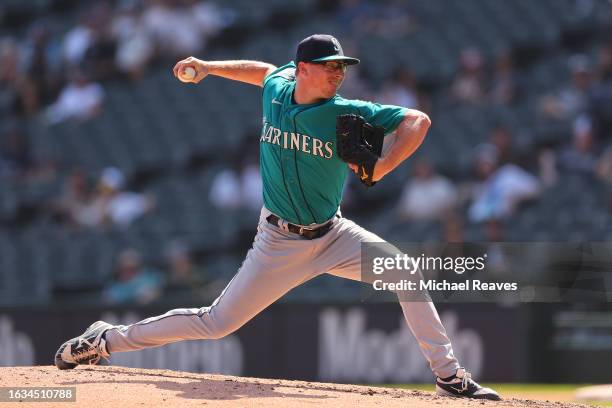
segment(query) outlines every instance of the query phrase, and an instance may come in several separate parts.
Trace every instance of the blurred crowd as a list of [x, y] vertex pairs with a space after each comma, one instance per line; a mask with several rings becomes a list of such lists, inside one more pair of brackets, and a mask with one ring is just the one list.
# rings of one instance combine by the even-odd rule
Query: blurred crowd
[[[399, 220], [408, 222], [412, 220], [437, 220], [447, 224], [451, 231], [456, 224], [490, 222], [498, 228], [497, 222], [510, 218], [519, 210], [522, 204], [536, 200], [550, 188], [559, 185], [568, 174], [580, 175], [601, 185], [608, 193], [607, 203], [601, 203], [612, 214], [612, 76], [612, 40], [601, 44], [594, 59], [582, 54], [574, 54], [566, 61], [568, 74], [566, 80], [550, 91], [537, 96], [531, 133], [518, 135], [516, 123], [494, 123], [488, 130], [488, 140], [475, 146], [470, 159], [471, 167], [462, 173], [441, 174], [442, 163], [434, 163], [427, 157], [416, 155], [396, 206], [396, 213]], [[511, 108], [528, 101], [525, 97], [529, 90], [525, 89], [511, 52], [505, 50], [488, 65], [477, 48], [466, 48], [460, 52], [458, 63], [460, 69], [446, 91], [447, 100], [452, 104], [480, 106], [496, 105]], [[436, 114], [444, 116], [444, 112], [432, 112], [428, 94], [420, 90], [414, 76], [407, 67], [402, 67], [378, 89], [369, 88], [367, 81], [361, 81], [358, 74], [348, 79], [348, 93], [353, 97], [353, 92], [368, 95], [378, 102], [404, 106], [425, 111], [431, 114], [435, 128]], [[349, 190], [346, 198], [349, 204], [353, 196]]]
[[[104, 108], [106, 82], [123, 81], [127, 85], [142, 78], [151, 64], [203, 53], [209, 39], [236, 23], [233, 11], [212, 2], [193, 0], [122, 0], [96, 2], [80, 11], [73, 26], [57, 28], [44, 18], [33, 21], [23, 34], [0, 37], [0, 180], [20, 184], [46, 177], [56, 177], [60, 169], [65, 175], [62, 190], [41, 207], [65, 228], [126, 229], [139, 217], [155, 213], [156, 197], [135, 190], [119, 168], [109, 167], [96, 174], [88, 174], [83, 168], [57, 169], [57, 165], [32, 151], [28, 138], [26, 121], [40, 121], [48, 127], [66, 121], [92, 121]], [[523, 135], [524, 124], [500, 122], [490, 125], [487, 140], [473, 147], [468, 167], [452, 174], [443, 164], [418, 153], [411, 161], [410, 172], [401, 181], [392, 203], [394, 218], [408, 227], [413, 220], [431, 220], [443, 224], [443, 239], [454, 242], [464, 239], [462, 232], [464, 224], [484, 224], [488, 240], [504, 240], [499, 222], [511, 218], [527, 203], [541, 199], [549, 188], [562, 185], [568, 174], [578, 174], [601, 185], [607, 192], [607, 202], [602, 205], [612, 214], [612, 36], [595, 41], [593, 53], [574, 52], [564, 60], [567, 76], [559, 84], [534, 95], [525, 83], [525, 75], [512, 49], [502, 49], [491, 59], [476, 47], [466, 47], [457, 53], [457, 69], [451, 81], [436, 89], [437, 97], [452, 106], [464, 105], [478, 109], [493, 105], [513, 109], [526, 104], [533, 106], [531, 132]], [[137, 301], [147, 302], [158, 297], [162, 288], [173, 287], [189, 291], [203, 287], [207, 275], [194, 263], [189, 249], [183, 243], [173, 242], [166, 252], [168, 274], [146, 265], [138, 251], [129, 248], [119, 254], [113, 282], [103, 291], [107, 302]], [[383, 6], [364, 0], [342, 0], [332, 15], [346, 40], [345, 52], [358, 48], [361, 36], [377, 35], [380, 39], [404, 37], [419, 29], [421, 22], [398, 1], [386, 1]], [[408, 65], [398, 64], [393, 74], [381, 83], [371, 80], [363, 66], [350, 68], [341, 95], [427, 111], [435, 123], [444, 113]], [[263, 203], [257, 158], [257, 145], [252, 138], [214, 175], [207, 200], [218, 209], [238, 209], [256, 213]], [[354, 180], [352, 176], [344, 198], [347, 207], [359, 214]]]
[[125, 179], [120, 169], [109, 167], [102, 171], [101, 175], [95, 186], [92, 186], [83, 170], [75, 169], [66, 179], [63, 189], [58, 198], [50, 203], [50, 208], [56, 219], [68, 227], [78, 228], [83, 227], [95, 228], [110, 225], [123, 229], [129, 227], [130, 223], [153, 209], [155, 205], [154, 198], [138, 192], [126, 191], [125, 186]]
[[92, 2], [91, 7], [83, 7], [79, 12], [76, 23], [73, 27], [58, 27], [45, 18], [38, 19], [29, 24], [24, 37], [10, 36], [0, 37], [0, 113], [4, 118], [13, 116], [31, 118], [42, 112], [45, 120], [52, 124], [68, 120], [86, 120], [94, 116], [104, 107], [104, 81], [124, 78], [136, 80], [143, 75], [150, 63], [160, 59], [172, 59], [200, 53], [206, 48], [207, 40], [234, 22], [231, 10], [219, 7], [215, 3], [195, 0], [123, 0], [114, 2], [110, 1]]
[[[206, 48], [208, 40], [235, 22], [232, 10], [213, 2], [193, 0], [132, 0], [106, 1], [102, 0], [78, 9], [71, 27], [46, 17], [34, 19], [21, 35], [17, 34], [0, 36], [0, 184], [21, 186], [46, 181], [53, 183], [63, 178], [63, 186], [55, 197], [39, 206], [57, 222], [69, 229], [94, 228], [128, 228], [132, 221], [155, 209], [155, 197], [130, 190], [129, 182], [119, 168], [109, 167], [96, 174], [89, 174], [83, 168], [61, 169], [44, 153], [33, 150], [28, 137], [28, 123], [36, 122], [51, 126], [67, 121], [92, 121], [105, 108], [105, 84], [111, 81], [138, 81], [154, 63], [202, 53]], [[148, 302], [158, 297], [161, 286], [171, 291], [200, 290], [207, 277], [193, 267], [189, 249], [182, 245], [176, 245], [168, 250], [167, 274], [160, 274], [142, 265], [141, 256], [133, 249], [124, 250], [118, 257], [114, 283], [104, 291], [104, 298], [111, 303], [130, 301]]]
[[136, 249], [128, 248], [121, 251], [116, 258], [113, 274], [113, 278], [102, 291], [100, 300], [107, 304], [125, 304], [129, 303], [146, 304], [158, 300], [163, 296], [165, 301], [172, 301], [192, 299], [208, 299], [216, 297], [227, 283], [223, 280], [213, 279], [194, 261], [192, 252], [188, 246], [179, 240], [175, 240], [168, 243], [164, 252], [164, 260], [159, 269], [146, 263], [141, 255]]
[[[559, 63], [567, 73], [564, 79], [540, 92], [529, 89], [526, 71], [519, 66], [511, 49], [501, 49], [489, 61], [477, 47], [467, 47], [459, 51], [457, 62], [458, 70], [444, 91], [448, 106], [470, 106], [485, 113], [488, 106], [517, 111], [522, 105], [533, 106], [529, 123], [493, 122], [488, 129], [488, 140], [475, 146], [472, 151], [469, 168], [451, 172], [444, 164], [422, 156], [414, 159], [395, 209], [398, 222], [408, 229], [413, 221], [431, 220], [441, 223], [443, 240], [460, 241], [465, 239], [465, 224], [482, 225], [484, 239], [498, 242], [507, 238], [503, 227], [526, 205], [540, 200], [553, 189], [562, 187], [569, 176], [579, 176], [584, 186], [580, 194], [591, 195], [593, 191], [587, 186], [594, 185], [605, 192], [599, 206], [612, 216], [612, 40], [612, 2], [607, 13], [601, 16], [602, 28], [592, 39], [589, 47], [561, 54], [564, 59]], [[377, 89], [369, 87], [359, 74], [347, 80], [349, 96], [370, 95], [377, 101], [420, 109], [430, 114], [435, 127], [437, 118], [445, 113], [443, 109], [433, 107], [427, 91], [422, 90], [408, 67], [400, 67], [392, 77]], [[373, 3], [366, 0], [348, 0], [341, 2], [347, 6], [337, 14], [337, 19], [351, 35], [378, 33], [380, 38], [401, 36], [407, 31], [418, 29], [419, 21], [392, 1], [390, 9], [397, 19], [411, 23], [379, 32], [377, 22], [385, 13], [373, 11]], [[578, 7], [585, 13], [593, 13], [592, 2], [586, 1]], [[346, 199], [350, 205], [355, 196], [349, 188]], [[582, 237], [588, 239], [588, 232], [582, 231]]]

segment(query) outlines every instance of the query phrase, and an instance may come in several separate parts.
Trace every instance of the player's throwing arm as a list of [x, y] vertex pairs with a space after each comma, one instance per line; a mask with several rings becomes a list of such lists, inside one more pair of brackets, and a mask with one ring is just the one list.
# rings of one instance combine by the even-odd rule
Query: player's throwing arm
[[233, 61], [204, 61], [194, 57], [189, 57], [180, 61], [174, 66], [173, 71], [174, 76], [182, 82], [187, 83], [198, 83], [208, 75], [214, 75], [259, 86], [263, 86], [263, 81], [267, 74], [275, 70], [275, 66], [267, 63], [256, 61], [237, 60]]

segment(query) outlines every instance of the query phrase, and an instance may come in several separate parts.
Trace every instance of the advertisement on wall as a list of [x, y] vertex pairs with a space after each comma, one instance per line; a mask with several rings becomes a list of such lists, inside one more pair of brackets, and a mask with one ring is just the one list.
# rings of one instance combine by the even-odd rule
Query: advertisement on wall
[[[279, 304], [271, 307], [236, 332], [221, 339], [178, 342], [166, 346], [127, 353], [113, 353], [110, 364], [130, 367], [171, 369], [189, 372], [200, 372], [259, 377], [366, 383], [407, 383], [430, 382], [431, 372], [397, 305], [387, 304], [353, 305], [313, 305]], [[453, 343], [455, 353], [475, 374], [502, 381], [512, 381], [525, 376], [527, 352], [524, 347], [524, 336], [515, 330], [510, 330], [512, 320], [520, 318], [521, 310], [512, 308], [489, 307], [487, 313], [480, 312], [477, 319], [471, 319], [473, 304], [441, 308], [440, 316]], [[133, 309], [129, 310], [86, 310], [69, 313], [60, 311], [0, 310], [0, 365], [51, 365], [54, 351], [66, 336], [76, 335], [90, 322], [100, 319], [113, 323], [128, 324], [165, 310], [152, 308]], [[505, 353], [498, 353], [501, 343]]]

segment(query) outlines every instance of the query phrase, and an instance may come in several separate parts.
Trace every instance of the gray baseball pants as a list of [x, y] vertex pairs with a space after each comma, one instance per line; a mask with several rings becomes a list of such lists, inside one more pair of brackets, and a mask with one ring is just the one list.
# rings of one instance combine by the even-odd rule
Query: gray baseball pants
[[[334, 217], [334, 225], [326, 235], [318, 239], [308, 240], [268, 223], [265, 218], [272, 213], [263, 207], [260, 216], [257, 233], [252, 247], [238, 272], [210, 307], [175, 309], [162, 315], [146, 319], [134, 324], [111, 329], [106, 334], [108, 352], [123, 352], [159, 346], [183, 340], [210, 339], [221, 338], [235, 331], [290, 290], [315, 277], [324, 273], [355, 280], [361, 280], [361, 242], [384, 242], [381, 238], [345, 218]], [[440, 377], [448, 377], [454, 375], [459, 365], [453, 353], [451, 344], [432, 302], [400, 302], [406, 320], [433, 372]]]

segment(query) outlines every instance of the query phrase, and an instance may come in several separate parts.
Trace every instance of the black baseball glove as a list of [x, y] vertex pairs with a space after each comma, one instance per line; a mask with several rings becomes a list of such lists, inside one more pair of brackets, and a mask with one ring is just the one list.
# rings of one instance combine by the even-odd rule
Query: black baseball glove
[[382, 152], [383, 141], [385, 132], [384, 128], [380, 126], [374, 126], [366, 122], [364, 118], [355, 114], [346, 114], [337, 116], [336, 131], [336, 150], [340, 158], [344, 161], [358, 166], [358, 175], [362, 183], [367, 186], [371, 186], [375, 184], [372, 178], [375, 165]]

